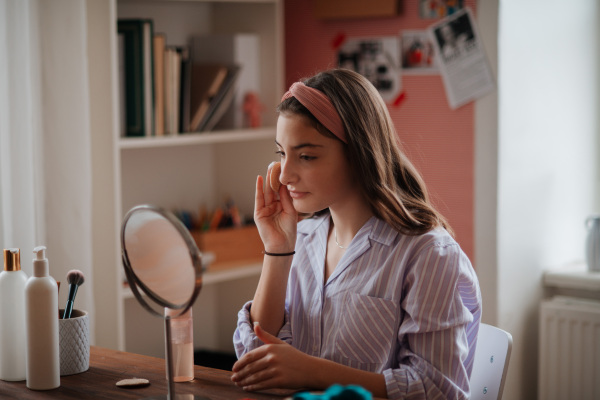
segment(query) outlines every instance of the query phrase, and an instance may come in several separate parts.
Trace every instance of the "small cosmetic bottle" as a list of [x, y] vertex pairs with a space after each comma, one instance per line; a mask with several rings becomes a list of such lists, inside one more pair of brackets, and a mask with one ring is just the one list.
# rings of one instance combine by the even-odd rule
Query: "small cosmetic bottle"
[[39, 246], [34, 249], [35, 257], [33, 261], [33, 275], [28, 280], [25, 287], [27, 353], [26, 372], [26, 387], [34, 390], [47, 390], [56, 388], [60, 386], [59, 330], [58, 311], [58, 289], [56, 281], [49, 274], [48, 260], [45, 255], [46, 246]]
[[26, 377], [25, 302], [25, 286], [27, 279], [26, 273], [21, 270], [19, 249], [13, 248], [4, 250], [4, 269], [0, 274], [0, 379], [7, 381], [24, 381]]
[[182, 315], [178, 317], [172, 318], [172, 316], [178, 314], [180, 310], [174, 310], [169, 308], [165, 308], [165, 315], [171, 318], [170, 322], [171, 330], [171, 342], [166, 344], [171, 346], [173, 373], [173, 378], [174, 382], [186, 382], [194, 379], [194, 355], [193, 330], [192, 307]]

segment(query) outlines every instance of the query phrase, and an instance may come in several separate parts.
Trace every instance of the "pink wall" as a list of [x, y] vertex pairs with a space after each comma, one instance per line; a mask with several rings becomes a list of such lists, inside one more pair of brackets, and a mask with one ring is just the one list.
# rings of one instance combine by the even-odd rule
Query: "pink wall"
[[[474, 260], [474, 105], [470, 103], [454, 111], [449, 108], [440, 75], [402, 76], [402, 85], [405, 96], [403, 101], [397, 106], [389, 106], [390, 112], [402, 141], [406, 152], [424, 177], [433, 200], [440, 211], [446, 216], [454, 230], [457, 240], [470, 259]], [[313, 0], [285, 0], [285, 10], [286, 82], [287, 86], [300, 78], [309, 76], [320, 70], [335, 66], [336, 51], [334, 45], [335, 39], [344, 34], [348, 38], [354, 37], [385, 36], [399, 35], [402, 30], [415, 29], [424, 29], [435, 21], [418, 18], [417, 0], [403, 1], [403, 12], [401, 16], [385, 18], [334, 20], [317, 20], [313, 13]], [[468, 0], [464, 3], [475, 12], [475, 0]]]

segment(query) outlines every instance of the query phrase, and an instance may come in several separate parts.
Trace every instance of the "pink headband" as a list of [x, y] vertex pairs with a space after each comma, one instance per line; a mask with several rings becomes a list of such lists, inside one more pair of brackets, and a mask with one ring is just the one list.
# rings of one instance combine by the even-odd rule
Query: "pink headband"
[[345, 143], [347, 143], [344, 126], [338, 113], [329, 99], [323, 92], [305, 85], [303, 82], [295, 82], [290, 88], [282, 97], [282, 101], [293, 96], [304, 106], [308, 109], [315, 118], [337, 137]]

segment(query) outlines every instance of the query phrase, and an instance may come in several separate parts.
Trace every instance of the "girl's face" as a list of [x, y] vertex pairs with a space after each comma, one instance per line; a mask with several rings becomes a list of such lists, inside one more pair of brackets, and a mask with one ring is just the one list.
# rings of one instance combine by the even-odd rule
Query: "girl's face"
[[287, 188], [293, 200], [294, 207], [298, 212], [307, 213], [317, 212], [328, 207], [334, 207], [355, 196], [358, 191], [358, 186], [352, 178], [348, 161], [344, 153], [344, 146], [341, 141], [324, 136], [311, 126], [306, 118], [292, 114], [280, 114], [278, 119], [276, 141], [281, 160], [281, 171], [280, 180]]

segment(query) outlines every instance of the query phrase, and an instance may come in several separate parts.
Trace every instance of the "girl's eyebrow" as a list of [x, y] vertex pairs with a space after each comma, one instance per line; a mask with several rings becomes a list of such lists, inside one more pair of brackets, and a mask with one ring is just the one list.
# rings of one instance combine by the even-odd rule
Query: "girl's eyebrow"
[[[304, 148], [315, 148], [324, 147], [323, 145], [311, 143], [301, 143], [292, 147], [293, 150], [298, 150]], [[283, 147], [277, 141], [276, 139], [275, 142], [278, 147]]]

